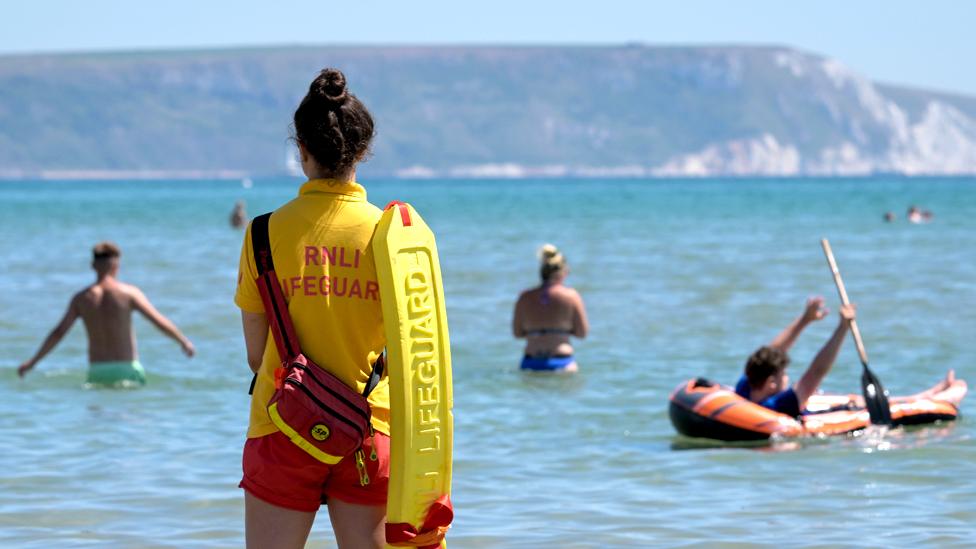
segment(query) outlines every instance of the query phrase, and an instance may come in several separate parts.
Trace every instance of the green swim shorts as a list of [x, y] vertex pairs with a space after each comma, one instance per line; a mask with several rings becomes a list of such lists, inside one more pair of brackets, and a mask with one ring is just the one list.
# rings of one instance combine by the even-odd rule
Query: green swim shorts
[[137, 383], [143, 386], [146, 382], [145, 370], [138, 360], [131, 361], [112, 361], [91, 363], [88, 373], [87, 382], [91, 384], [106, 385], [111, 386], [129, 383]]

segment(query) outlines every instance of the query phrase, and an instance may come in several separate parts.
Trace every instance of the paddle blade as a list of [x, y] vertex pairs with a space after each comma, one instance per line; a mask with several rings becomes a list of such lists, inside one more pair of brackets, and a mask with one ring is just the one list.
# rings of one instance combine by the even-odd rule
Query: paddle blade
[[866, 363], [863, 363], [862, 381], [862, 391], [872, 424], [889, 426], [893, 425], [888, 397], [888, 392], [883, 387], [878, 379], [868, 367]]

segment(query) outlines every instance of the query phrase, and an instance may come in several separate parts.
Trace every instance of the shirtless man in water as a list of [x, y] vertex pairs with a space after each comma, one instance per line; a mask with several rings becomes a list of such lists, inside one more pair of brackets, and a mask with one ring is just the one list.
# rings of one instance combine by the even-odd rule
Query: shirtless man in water
[[18, 374], [22, 377], [62, 340], [78, 317], [82, 317], [88, 337], [88, 352], [90, 365], [88, 383], [112, 385], [122, 382], [145, 383], [145, 372], [138, 359], [135, 335], [131, 323], [131, 314], [133, 310], [140, 312], [160, 330], [180, 344], [184, 353], [191, 358], [195, 352], [194, 346], [168, 319], [158, 312], [138, 287], [117, 281], [121, 253], [118, 247], [109, 241], [94, 246], [92, 268], [96, 271], [97, 279], [95, 283], [77, 293], [71, 300], [65, 315], [44, 341], [34, 357], [18, 366]]
[[526, 370], [577, 371], [578, 367], [573, 356], [573, 349], [570, 343], [570, 336], [585, 338], [588, 331], [588, 321], [582, 298], [577, 291], [563, 284], [569, 270], [564, 257], [553, 245], [547, 244], [542, 248], [540, 273], [542, 281], [540, 286], [523, 292], [516, 303], [513, 320], [513, 333], [516, 338], [526, 338], [525, 354], [520, 367]]

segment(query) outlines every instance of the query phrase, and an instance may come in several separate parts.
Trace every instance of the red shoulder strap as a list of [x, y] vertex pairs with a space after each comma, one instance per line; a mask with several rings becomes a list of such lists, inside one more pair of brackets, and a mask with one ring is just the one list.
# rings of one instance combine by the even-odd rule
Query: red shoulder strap
[[270, 212], [254, 218], [251, 225], [251, 238], [255, 261], [259, 275], [255, 280], [260, 294], [280, 358], [283, 362], [292, 359], [301, 353], [298, 340], [280, 284], [275, 273], [273, 259], [270, 247], [269, 228]]

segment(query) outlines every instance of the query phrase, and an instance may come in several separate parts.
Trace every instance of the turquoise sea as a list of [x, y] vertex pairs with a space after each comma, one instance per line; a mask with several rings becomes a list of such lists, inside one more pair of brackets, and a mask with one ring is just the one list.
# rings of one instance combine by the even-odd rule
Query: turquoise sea
[[[448, 538], [451, 548], [719, 547], [972, 547], [976, 531], [976, 396], [963, 401], [961, 422], [877, 436], [804, 441], [759, 448], [706, 447], [677, 437], [667, 417], [667, 397], [679, 383], [696, 375], [734, 383], [747, 355], [800, 313], [807, 296], [821, 294], [836, 311], [837, 298], [818, 240], [829, 237], [858, 315], [873, 369], [893, 394], [913, 393], [936, 382], [948, 368], [976, 383], [976, 179], [881, 179], [711, 180], [365, 181], [371, 201], [407, 200], [417, 207], [438, 236], [453, 347], [456, 431], [453, 498], [458, 516]], [[244, 358], [238, 311], [232, 301], [242, 233], [227, 225], [234, 200], [245, 199], [251, 216], [276, 207], [294, 196], [301, 180], [257, 179], [249, 189], [237, 181], [9, 182], [0, 184], [0, 530], [1, 547], [242, 547], [242, 492], [237, 486], [247, 413], [249, 373]], [[139, 390], [86, 389], [85, 335], [79, 325], [25, 381], [14, 373], [59, 319], [71, 294], [91, 281], [90, 247], [103, 238], [116, 240], [124, 251], [121, 279], [137, 284], [195, 342], [199, 354], [191, 361], [146, 321], [137, 320], [141, 356], [150, 384]], [[578, 345], [579, 375], [526, 375], [516, 369], [522, 347], [510, 335], [510, 314], [517, 292], [537, 282], [536, 249], [546, 241], [560, 245], [571, 263], [570, 283], [580, 290], [588, 307], [593, 333]], [[857, 392], [861, 367], [849, 341], [824, 386], [829, 391]], [[834, 315], [810, 328], [794, 349], [793, 375], [810, 360], [836, 323]], [[932, 224], [909, 225], [903, 214], [912, 203], [935, 212]], [[324, 512], [315, 525], [309, 547], [333, 547]], [[889, 209], [899, 216], [891, 225], [881, 219]]]

